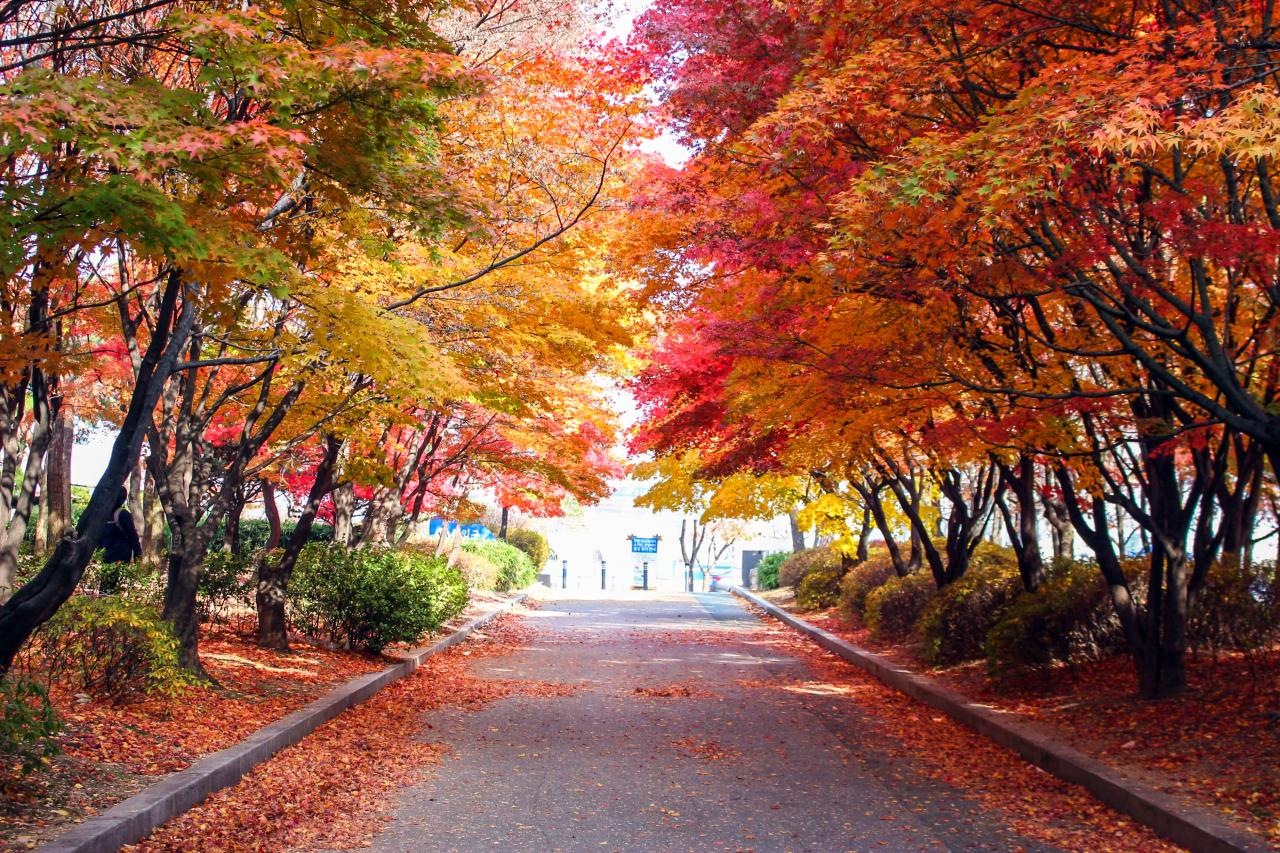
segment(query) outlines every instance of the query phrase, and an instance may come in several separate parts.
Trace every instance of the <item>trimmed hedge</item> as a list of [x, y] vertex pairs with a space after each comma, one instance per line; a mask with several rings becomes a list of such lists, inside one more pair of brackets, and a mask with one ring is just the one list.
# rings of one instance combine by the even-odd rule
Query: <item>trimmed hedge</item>
[[447, 558], [410, 551], [375, 547], [349, 552], [313, 544], [303, 549], [290, 584], [290, 619], [300, 633], [329, 640], [333, 645], [378, 652], [393, 642], [415, 643], [427, 634], [437, 631], [444, 622], [461, 612], [469, 600], [466, 584], [459, 570], [447, 566]]
[[820, 567], [830, 569], [840, 567], [840, 556], [832, 546], [822, 546], [794, 552], [785, 558], [779, 568], [779, 586], [798, 587], [806, 575]]
[[501, 540], [470, 540], [463, 543], [462, 549], [485, 558], [498, 567], [498, 574], [494, 588], [501, 592], [526, 589], [536, 580], [537, 571], [532, 561], [522, 550]]
[[120, 706], [152, 693], [174, 696], [190, 684], [189, 677], [179, 665], [178, 642], [167, 623], [161, 619], [158, 606], [148, 601], [133, 601], [118, 595], [95, 596], [72, 596], [33, 636], [32, 641], [23, 651], [25, 669], [43, 680], [49, 689], [55, 684], [71, 693], [82, 693]]
[[894, 577], [868, 594], [864, 618], [867, 625], [876, 637], [888, 639], [903, 639], [911, 635], [937, 590], [930, 572], [918, 571], [901, 578]]
[[983, 543], [974, 554], [969, 568], [963, 577], [937, 591], [932, 597], [921, 616], [917, 629], [923, 641], [923, 652], [935, 664], [947, 665], [984, 658], [987, 634], [1023, 591], [1015, 554], [1010, 550]]
[[839, 600], [841, 580], [844, 573], [838, 562], [835, 566], [820, 565], [809, 571], [800, 583], [796, 596], [796, 603], [801, 609], [812, 610], [833, 606]]
[[518, 548], [528, 556], [534, 565], [535, 573], [543, 568], [550, 558], [550, 547], [544, 536], [536, 531], [524, 529], [509, 531], [506, 539], [508, 543]]
[[853, 567], [840, 582], [839, 605], [847, 613], [863, 617], [868, 595], [896, 576], [891, 559], [886, 549], [881, 548], [879, 553], [872, 553], [868, 560]]
[[1081, 659], [1094, 659], [1123, 645], [1123, 637], [1108, 591], [1097, 566], [1091, 563], [1063, 561], [1050, 566], [1046, 583], [1033, 593], [1023, 592], [1006, 610], [987, 635], [985, 645], [988, 664], [993, 676], [1000, 677], [1022, 670], [1047, 668], [1056, 663], [1070, 664]]

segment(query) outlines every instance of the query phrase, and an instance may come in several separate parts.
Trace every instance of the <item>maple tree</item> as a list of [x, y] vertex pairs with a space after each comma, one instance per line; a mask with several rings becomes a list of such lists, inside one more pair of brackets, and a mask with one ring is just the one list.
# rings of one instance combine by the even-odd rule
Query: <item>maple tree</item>
[[[555, 391], [609, 365], [629, 340], [626, 316], [600, 272], [628, 147], [635, 140], [633, 84], [606, 83], [587, 51], [565, 49], [591, 17], [499, 7], [296, 3], [210, 10], [184, 3], [71, 7], [51, 25], [25, 3], [8, 7], [0, 114], [10, 170], [2, 188], [16, 238], [4, 260], [7, 320], [19, 334], [5, 340], [4, 419], [6, 479], [0, 586], [8, 587], [62, 398], [58, 385], [104, 354], [109, 365], [94, 389], [119, 429], [110, 464], [73, 534], [60, 542], [42, 572], [0, 608], [0, 665], [71, 594], [109, 518], [115, 493], [130, 477], [143, 496], [145, 546], [154, 555], [168, 526], [166, 614], [181, 642], [183, 665], [199, 672], [196, 594], [204, 556], [224, 518], [229, 538], [254, 482], [268, 495], [278, 474], [311, 454], [313, 470], [301, 520], [260, 593], [264, 645], [284, 646], [281, 610], [290, 566], [327, 493], [346, 484], [362, 427], [374, 422], [399, 430], [410, 416], [486, 423], [486, 458], [467, 469], [549, 508], [564, 493], [592, 500], [615, 465], [604, 451], [612, 432], [600, 394]], [[423, 467], [420, 450], [370, 506], [364, 542], [394, 531], [405, 498], [414, 518], [458, 458]]]
[[[1043, 582], [1045, 565], [1036, 531], [1040, 514], [1050, 522], [1058, 557], [1076, 537], [1096, 558], [1128, 637], [1144, 696], [1169, 695], [1185, 687], [1186, 609], [1216, 559], [1250, 560], [1261, 497], [1275, 489], [1273, 316], [1276, 228], [1269, 10], [1246, 4], [1078, 4], [1067, 10], [1036, 4], [783, 4], [668, 0], [643, 15], [618, 61], [658, 90], [669, 126], [695, 153], [680, 170], [654, 164], [638, 191], [629, 268], [652, 299], [685, 315], [653, 350], [636, 392], [647, 412], [635, 449], [698, 459], [698, 475], [717, 484], [740, 474], [811, 478], [822, 484], [813, 515], [848, 518], [841, 548], [851, 552], [857, 520], [871, 514], [900, 572], [923, 562], [941, 586], [962, 576], [978, 541], [1002, 524], [1028, 590]], [[1119, 557], [1136, 549], [1148, 555], [1150, 570], [1141, 581], [1124, 575]], [[911, 555], [899, 551], [887, 504], [910, 531]]]

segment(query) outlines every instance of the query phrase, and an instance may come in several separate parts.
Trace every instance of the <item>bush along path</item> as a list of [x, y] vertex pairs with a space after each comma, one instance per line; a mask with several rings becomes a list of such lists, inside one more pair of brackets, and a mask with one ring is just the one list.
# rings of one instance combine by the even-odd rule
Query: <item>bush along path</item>
[[307, 737], [314, 730], [391, 685], [417, 672], [422, 663], [473, 635], [489, 623], [525, 599], [523, 594], [505, 600], [499, 607], [468, 622], [428, 646], [401, 655], [403, 662], [352, 680], [291, 715], [256, 732], [243, 741], [201, 761], [73, 829], [39, 849], [59, 853], [110, 853], [124, 845], [140, 840], [171, 817], [183, 813], [211, 793], [238, 781], [245, 772], [270, 758], [276, 752]]

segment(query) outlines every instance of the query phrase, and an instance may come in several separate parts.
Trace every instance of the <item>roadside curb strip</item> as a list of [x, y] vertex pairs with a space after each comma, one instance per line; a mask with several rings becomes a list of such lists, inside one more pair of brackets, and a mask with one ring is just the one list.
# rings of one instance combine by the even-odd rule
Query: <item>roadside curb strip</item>
[[457, 631], [422, 648], [411, 650], [402, 662], [381, 671], [364, 675], [332, 690], [296, 712], [261, 729], [239, 743], [208, 756], [38, 847], [36, 853], [116, 853], [122, 846], [136, 843], [172, 818], [203, 802], [210, 794], [233, 785], [257, 765], [264, 763], [284, 748], [303, 740], [306, 736], [347, 709], [365, 701], [389, 685], [413, 673], [428, 658], [465, 640], [471, 633], [529, 597], [527, 593], [517, 595], [494, 610], [464, 624]]
[[1162, 792], [1010, 718], [1005, 712], [982, 704], [833, 635], [736, 586], [731, 591], [851, 663], [857, 665], [891, 687], [947, 715], [1002, 746], [1014, 751], [1029, 763], [1061, 779], [1083, 787], [1103, 803], [1155, 831], [1160, 836], [1197, 853], [1272, 853], [1274, 848], [1256, 835], [1231, 827], [1214, 816]]

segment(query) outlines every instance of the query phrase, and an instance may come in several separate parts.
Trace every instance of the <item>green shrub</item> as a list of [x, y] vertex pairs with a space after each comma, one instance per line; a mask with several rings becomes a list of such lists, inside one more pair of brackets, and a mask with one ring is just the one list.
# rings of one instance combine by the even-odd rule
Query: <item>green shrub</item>
[[19, 761], [23, 775], [30, 774], [43, 763], [61, 752], [57, 737], [63, 727], [49, 701], [46, 690], [36, 682], [11, 673], [0, 684], [0, 704], [3, 708], [3, 715], [0, 719], [0, 753], [7, 757], [7, 761]]
[[546, 539], [539, 533], [532, 530], [522, 529], [508, 532], [506, 541], [521, 550], [529, 557], [535, 568], [535, 574], [545, 566], [550, 557], [550, 548]]
[[886, 550], [881, 553], [873, 553], [868, 560], [856, 566], [845, 575], [840, 584], [839, 603], [842, 609], [849, 614], [864, 617], [867, 598], [871, 592], [881, 587], [896, 575], [891, 559]]
[[[242, 518], [240, 522], [240, 554], [250, 554], [265, 548], [270, 536], [270, 523], [265, 519]], [[316, 521], [312, 526], [307, 539], [307, 543], [328, 543], [333, 541], [333, 530], [332, 525]], [[225, 527], [225, 518], [217, 527], [208, 547], [211, 554], [222, 550]], [[281, 548], [288, 541], [296, 527], [296, 521], [286, 521], [281, 524]]]
[[496, 590], [502, 592], [525, 589], [535, 581], [537, 572], [532, 561], [522, 550], [501, 540], [468, 540], [462, 546], [463, 550], [483, 557], [498, 567], [498, 576], [495, 586]]
[[394, 642], [414, 643], [460, 612], [468, 602], [466, 582], [457, 568], [449, 568], [445, 557], [375, 547], [349, 552], [313, 544], [303, 548], [290, 587], [290, 614], [297, 631], [314, 637], [327, 639], [337, 646], [378, 652]]
[[983, 543], [974, 554], [970, 566], [963, 577], [937, 591], [924, 611], [917, 626], [923, 642], [923, 652], [933, 662], [943, 666], [984, 657], [987, 634], [1023, 590], [1015, 556], [1012, 551]]
[[147, 602], [158, 606], [162, 603], [165, 579], [159, 566], [138, 561], [126, 563], [104, 564], [101, 560], [102, 552], [98, 551], [86, 568], [79, 585], [79, 589], [91, 595], [120, 595], [132, 601]]
[[251, 559], [247, 552], [232, 554], [218, 550], [206, 554], [198, 584], [197, 606], [201, 621], [226, 622], [232, 607], [239, 603], [249, 604], [254, 592]]
[[835, 604], [839, 598], [841, 580], [843, 576], [842, 569], [839, 564], [835, 566], [819, 565], [808, 572], [801, 582], [796, 595], [797, 606], [803, 609], [811, 610], [829, 607]]
[[25, 653], [28, 669], [42, 674], [47, 686], [57, 685], [71, 693], [82, 693], [119, 705], [148, 693], [175, 695], [191, 682], [179, 665], [178, 642], [154, 605], [144, 602], [131, 601], [120, 596], [75, 596], [68, 600], [51, 619], [38, 629]]
[[840, 555], [830, 546], [822, 546], [795, 552], [787, 556], [779, 566], [779, 582], [781, 586], [797, 587], [806, 575], [818, 567], [837, 568], [840, 564]]
[[1280, 573], [1274, 563], [1257, 563], [1245, 567], [1233, 559], [1227, 559], [1212, 566], [1189, 611], [1188, 637], [1191, 647], [1213, 653], [1229, 649], [1251, 654], [1272, 649], [1280, 640]]
[[1069, 664], [1079, 659], [1096, 658], [1121, 646], [1123, 642], [1120, 626], [1107, 589], [1097, 565], [1092, 563], [1060, 561], [1049, 568], [1047, 582], [1034, 593], [1023, 592], [1009, 606], [987, 635], [986, 652], [989, 666], [994, 676], [1001, 677], [1017, 671], [1049, 667], [1055, 663]]
[[484, 557], [466, 550], [460, 550], [456, 566], [461, 572], [465, 581], [470, 589], [490, 591], [495, 589], [500, 572], [498, 566]]
[[933, 579], [929, 572], [917, 571], [905, 577], [894, 577], [867, 595], [864, 619], [875, 637], [886, 639], [903, 639], [911, 635], [936, 591]]
[[779, 569], [783, 562], [790, 556], [789, 552], [780, 552], [766, 555], [757, 566], [757, 583], [760, 589], [768, 590], [777, 589], [780, 585]]

